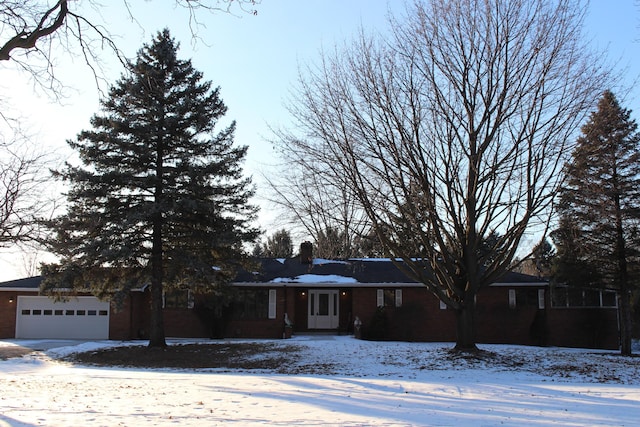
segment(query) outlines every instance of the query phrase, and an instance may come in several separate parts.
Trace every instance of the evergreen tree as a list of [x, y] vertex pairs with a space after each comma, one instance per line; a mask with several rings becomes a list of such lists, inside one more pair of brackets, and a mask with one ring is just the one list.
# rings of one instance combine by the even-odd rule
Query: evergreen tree
[[547, 238], [545, 237], [532, 249], [532, 260], [534, 267], [535, 274], [539, 277], [550, 277], [555, 258], [556, 258], [556, 252], [554, 248]]
[[621, 318], [621, 352], [626, 355], [631, 354], [631, 293], [638, 283], [636, 272], [638, 249], [637, 235], [640, 218], [640, 135], [637, 131], [637, 123], [630, 118], [630, 111], [622, 108], [613, 94], [607, 90], [600, 99], [597, 109], [582, 128], [582, 135], [578, 140], [572, 159], [567, 168], [567, 181], [561, 191], [559, 206], [561, 221], [553, 237], [559, 248], [559, 276], [574, 284], [577, 277], [583, 284], [604, 286], [618, 290]]
[[336, 227], [327, 226], [324, 230], [319, 230], [315, 237], [315, 241], [316, 251], [315, 256], [319, 258], [336, 259], [342, 259], [351, 256], [352, 249], [349, 237], [346, 233], [341, 231]]
[[286, 229], [277, 230], [271, 237], [268, 237], [260, 252], [261, 256], [275, 258], [289, 258], [293, 256], [293, 245], [290, 233]]
[[51, 243], [51, 250], [59, 256], [60, 262], [43, 266], [44, 288], [69, 287], [79, 290], [90, 289], [96, 296], [120, 301], [132, 288], [151, 284], [151, 308], [150, 347], [166, 346], [162, 311], [163, 292], [174, 289], [186, 289], [203, 292], [221, 290], [234, 277], [236, 264], [241, 257], [243, 243], [253, 241], [259, 233], [249, 225], [258, 210], [247, 202], [254, 192], [250, 180], [242, 176], [241, 165], [248, 147], [233, 147], [235, 122], [216, 133], [215, 128], [227, 109], [220, 97], [218, 88], [212, 89], [190, 62], [177, 57], [178, 45], [165, 29], [139, 51], [135, 62], [129, 64], [129, 71], [110, 89], [107, 99], [102, 101], [102, 113], [94, 115], [91, 121], [93, 129], [84, 131], [68, 144], [78, 152], [83, 166], [67, 165], [58, 175], [70, 184], [67, 213], [50, 223], [57, 236]]

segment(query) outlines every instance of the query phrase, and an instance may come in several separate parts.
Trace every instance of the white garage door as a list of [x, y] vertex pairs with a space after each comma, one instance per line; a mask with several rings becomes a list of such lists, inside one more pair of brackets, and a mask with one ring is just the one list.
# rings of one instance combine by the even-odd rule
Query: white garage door
[[109, 303], [101, 301], [94, 297], [75, 297], [63, 302], [56, 302], [52, 299], [44, 296], [19, 296], [17, 301], [16, 338], [22, 338], [39, 339], [43, 338], [58, 339], [108, 339], [109, 333]]

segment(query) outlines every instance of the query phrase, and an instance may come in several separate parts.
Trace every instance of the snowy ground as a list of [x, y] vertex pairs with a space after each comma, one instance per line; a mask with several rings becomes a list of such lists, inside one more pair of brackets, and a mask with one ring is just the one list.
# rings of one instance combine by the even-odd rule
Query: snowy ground
[[623, 358], [608, 352], [590, 350], [483, 345], [492, 357], [477, 359], [455, 358], [447, 351], [452, 344], [362, 342], [351, 337], [318, 336], [272, 342], [300, 346], [302, 351], [292, 365], [317, 365], [317, 374], [285, 375], [257, 371], [189, 370], [152, 370], [79, 366], [57, 360], [70, 353], [123, 344], [111, 342], [83, 343], [43, 343], [14, 340], [0, 342], [0, 346], [33, 345], [50, 350], [0, 362], [0, 426], [167, 426], [262, 425], [347, 426], [535, 426], [638, 425], [640, 421], [640, 358]]

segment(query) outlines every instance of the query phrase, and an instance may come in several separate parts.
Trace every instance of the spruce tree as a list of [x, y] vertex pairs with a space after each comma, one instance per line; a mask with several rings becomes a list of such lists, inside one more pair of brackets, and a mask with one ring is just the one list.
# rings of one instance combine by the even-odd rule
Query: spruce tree
[[282, 229], [269, 236], [266, 242], [263, 246], [261, 252], [262, 256], [273, 258], [289, 258], [293, 256], [293, 245], [291, 235], [288, 230]]
[[99, 297], [120, 301], [133, 288], [150, 284], [152, 304], [149, 347], [166, 347], [163, 319], [163, 292], [175, 289], [187, 289], [198, 292], [218, 291], [234, 277], [236, 264], [242, 258], [242, 243], [254, 241], [258, 233], [250, 224], [258, 210], [248, 202], [254, 191], [250, 179], [244, 178], [241, 165], [247, 152], [247, 146], [234, 146], [235, 121], [218, 132], [214, 129], [227, 110], [217, 89], [210, 85], [189, 61], [177, 58], [178, 45], [165, 29], [139, 51], [135, 60], [101, 103], [102, 111], [91, 119], [92, 129], [83, 131], [69, 145], [78, 152], [82, 166], [68, 165], [56, 174], [69, 183], [67, 212], [50, 223], [57, 237], [51, 241], [51, 250], [59, 256], [60, 262], [43, 266], [44, 288], [69, 287], [78, 290], [89, 290]]
[[637, 123], [630, 118], [630, 110], [623, 109], [610, 91], [606, 91], [600, 99], [597, 109], [582, 128], [582, 134], [578, 139], [572, 158], [567, 168], [567, 180], [560, 194], [559, 208], [561, 217], [559, 227], [553, 235], [558, 248], [558, 275], [570, 284], [601, 286], [617, 290], [621, 322], [621, 352], [625, 355], [631, 355], [631, 292], [638, 286], [638, 278], [635, 273], [638, 259], [638, 236], [640, 216], [640, 135], [637, 131]]

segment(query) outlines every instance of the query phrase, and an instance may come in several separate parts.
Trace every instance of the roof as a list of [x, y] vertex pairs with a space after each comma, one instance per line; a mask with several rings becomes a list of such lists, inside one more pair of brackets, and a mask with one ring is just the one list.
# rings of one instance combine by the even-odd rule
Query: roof
[[[297, 257], [285, 259], [260, 259], [260, 270], [253, 272], [241, 271], [234, 282], [239, 285], [262, 284], [277, 284], [299, 286], [307, 284], [358, 286], [377, 285], [382, 284], [412, 286], [419, 286], [423, 285], [408, 277], [388, 258], [365, 258], [338, 260], [314, 259], [311, 264], [302, 264]], [[506, 272], [495, 284], [522, 286], [522, 285], [547, 284], [547, 280], [534, 276], [513, 272]]]
[[18, 279], [0, 283], [0, 290], [13, 290], [11, 291], [21, 290], [30, 291], [28, 290], [38, 291], [42, 280], [42, 276], [35, 276], [33, 277]]
[[[296, 258], [278, 259], [266, 258], [258, 260], [258, 270], [252, 272], [241, 270], [237, 275], [234, 283], [239, 286], [265, 285], [304, 286], [312, 284], [316, 286], [326, 286], [363, 287], [384, 284], [392, 286], [422, 286], [422, 284], [406, 276], [387, 258], [365, 258], [340, 260], [314, 259], [311, 264], [303, 264]], [[513, 272], [507, 272], [493, 284], [497, 286], [507, 286], [546, 285], [548, 281], [535, 276]], [[6, 291], [29, 290], [38, 291], [42, 280], [42, 275], [0, 283], [0, 291]]]

